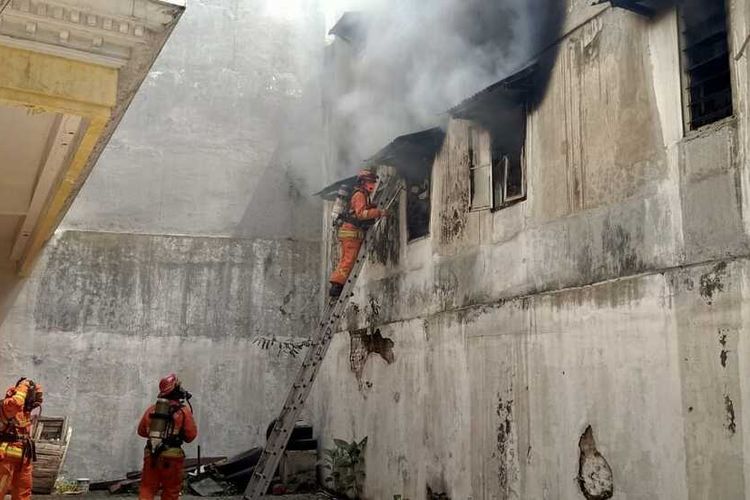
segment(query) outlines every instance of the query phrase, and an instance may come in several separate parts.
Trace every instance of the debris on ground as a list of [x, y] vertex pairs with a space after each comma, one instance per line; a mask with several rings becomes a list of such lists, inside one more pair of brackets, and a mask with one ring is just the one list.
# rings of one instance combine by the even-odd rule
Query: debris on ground
[[[138, 471], [132, 471], [127, 473], [125, 478], [95, 482], [90, 484], [89, 491], [108, 491], [113, 494], [117, 494], [137, 492], [140, 484], [142, 471]], [[192, 459], [186, 459], [182, 470], [187, 474], [198, 470], [198, 459], [190, 458]], [[201, 468], [206, 466], [226, 459], [226, 457], [205, 457], [200, 460], [200, 464]]]
[[[200, 460], [193, 458], [185, 460], [184, 469], [187, 480], [187, 494], [202, 497], [227, 497], [242, 494], [245, 490], [256, 465], [261, 457], [263, 448], [255, 447], [231, 457], [205, 457]], [[313, 427], [305, 423], [299, 421], [293, 430], [287, 449], [281, 462], [270, 491], [275, 495], [281, 495], [289, 493], [311, 493], [317, 495], [328, 495], [324, 493], [317, 493], [317, 440], [313, 438]], [[107, 491], [111, 494], [122, 494], [137, 493], [140, 485], [142, 471], [133, 471], [120, 478], [95, 482], [89, 485], [90, 492]], [[270, 434], [275, 421], [268, 426], [266, 437]], [[314, 498], [334, 498], [329, 496], [315, 496]]]
[[[278, 495], [288, 493], [309, 492], [317, 490], [317, 440], [313, 439], [313, 427], [305, 423], [298, 422], [291, 435], [289, 444], [277, 472], [277, 476], [271, 486], [271, 493]], [[261, 457], [263, 449], [256, 447], [223, 461], [215, 463], [188, 477], [188, 488], [190, 492], [200, 496], [217, 496], [239, 494], [244, 492], [249, 482], [255, 467]], [[267, 428], [266, 437], [268, 438], [275, 422], [271, 422]]]

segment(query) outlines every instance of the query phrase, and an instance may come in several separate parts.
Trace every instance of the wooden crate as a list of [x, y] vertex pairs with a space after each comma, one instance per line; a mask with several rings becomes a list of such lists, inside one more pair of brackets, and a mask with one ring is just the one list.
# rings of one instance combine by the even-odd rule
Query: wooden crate
[[37, 462], [33, 465], [33, 494], [49, 494], [53, 492], [55, 483], [63, 466], [72, 434], [72, 430], [65, 417], [53, 417], [41, 416], [37, 422], [34, 432], [36, 443]]

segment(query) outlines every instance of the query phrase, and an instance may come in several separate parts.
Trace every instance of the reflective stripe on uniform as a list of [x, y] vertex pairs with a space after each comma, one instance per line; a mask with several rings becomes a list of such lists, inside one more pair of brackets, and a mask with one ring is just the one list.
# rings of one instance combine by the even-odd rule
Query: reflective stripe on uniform
[[15, 392], [12, 397], [19, 405], [23, 405], [25, 402], [27, 394], [27, 387], [23, 384], [16, 388]]
[[167, 449], [163, 451], [160, 455], [160, 456], [167, 457], [184, 457], [185, 455], [184, 451], [180, 448], [167, 448]]
[[5, 459], [22, 461], [23, 457], [23, 447], [10, 443], [0, 443], [0, 460]]
[[342, 239], [364, 239], [365, 236], [363, 231], [359, 230], [340, 229], [338, 233], [338, 237]]

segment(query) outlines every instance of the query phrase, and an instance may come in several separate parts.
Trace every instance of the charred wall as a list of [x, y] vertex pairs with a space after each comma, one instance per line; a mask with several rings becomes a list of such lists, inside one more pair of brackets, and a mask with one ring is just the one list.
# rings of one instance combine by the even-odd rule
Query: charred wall
[[[393, 364], [376, 359], [362, 367], [363, 387], [346, 364], [352, 347], [350, 335], [337, 336], [316, 393], [316, 414], [325, 438], [369, 436], [367, 494], [379, 499], [399, 494], [420, 499], [436, 486], [450, 498], [746, 498], [747, 449], [745, 389], [747, 348], [743, 343], [748, 291], [747, 146], [747, 64], [742, 56], [733, 62], [737, 115], [696, 132], [684, 131], [677, 21], [673, 10], [651, 19], [620, 9], [577, 0], [568, 2], [568, 22], [572, 30], [559, 44], [546, 91], [529, 113], [525, 152], [528, 181], [527, 200], [500, 210], [469, 211], [468, 120], [451, 119], [445, 142], [433, 166], [431, 233], [425, 240], [400, 244], [398, 266], [367, 266], [353, 300], [360, 308], [347, 318], [347, 330], [376, 329], [392, 341]], [[728, 6], [734, 13], [731, 43], [742, 44], [748, 27], [745, 1]], [[366, 304], [378, 303], [379, 317], [368, 316]]]

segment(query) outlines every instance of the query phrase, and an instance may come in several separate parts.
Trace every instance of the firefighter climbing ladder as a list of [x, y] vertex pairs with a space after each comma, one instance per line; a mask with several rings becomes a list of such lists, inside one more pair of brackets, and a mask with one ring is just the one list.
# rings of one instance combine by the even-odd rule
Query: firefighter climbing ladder
[[[367, 252], [375, 233], [374, 226], [367, 234], [354, 266], [340, 296], [333, 303], [329, 303], [325, 308], [317, 334], [310, 345], [297, 377], [290, 390], [281, 412], [267, 441], [266, 446], [258, 462], [244, 495], [247, 500], [256, 500], [267, 491], [298, 419], [332, 340], [337, 324], [353, 294], [352, 290], [367, 257]], [[402, 189], [400, 180], [394, 178], [385, 184], [381, 198], [386, 201], [379, 205], [387, 210], [397, 199]], [[381, 224], [379, 219], [375, 225]]]

